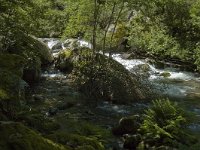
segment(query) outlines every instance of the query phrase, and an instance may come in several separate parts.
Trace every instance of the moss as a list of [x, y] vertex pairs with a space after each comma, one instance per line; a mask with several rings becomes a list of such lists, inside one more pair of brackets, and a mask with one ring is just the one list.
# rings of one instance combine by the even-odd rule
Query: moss
[[164, 72], [159, 75], [162, 76], [166, 78], [170, 77], [172, 75], [168, 72]]
[[[82, 137], [83, 138], [87, 137], [85, 140], [89, 139], [90, 140], [84, 144], [83, 144], [78, 141], [78, 143], [77, 145], [74, 140], [76, 139], [78, 140], [76, 136], [76, 138], [71, 138], [73, 144], [74, 143], [77, 149], [79, 147], [77, 146], [82, 146], [89, 145], [88, 143], [89, 141], [93, 141], [94, 142], [101, 147], [102, 147], [103, 144], [104, 146], [108, 145], [114, 141], [114, 138], [110, 130], [104, 128], [100, 126], [81, 119], [82, 120], [67, 119], [60, 116], [61, 117], [57, 118], [57, 122], [59, 122], [60, 123], [62, 127], [57, 131], [55, 131], [55, 134], [50, 135], [52, 140], [57, 140], [54, 142], [58, 142], [62, 144], [67, 143], [66, 141], [71, 137], [71, 135], [78, 135]], [[94, 146], [94, 145], [89, 144], [94, 147], [96, 149]], [[66, 137], [67, 135], [67, 139]], [[58, 140], [60, 141], [57, 141]]]
[[13, 73], [7, 70], [1, 69], [0, 70], [0, 78], [1, 82], [0, 86], [1, 92], [4, 96], [6, 99], [6, 97], [8, 98], [9, 97], [15, 99], [19, 99], [20, 97], [20, 90], [23, 90], [23, 85], [21, 85], [23, 82], [21, 78]]
[[8, 52], [12, 54], [16, 54], [22, 56], [26, 61], [24, 64], [24, 70], [23, 79], [30, 84], [32, 84], [35, 82], [39, 81], [41, 69], [41, 66], [43, 66], [47, 65], [53, 61], [53, 58], [50, 52], [50, 49], [43, 43], [39, 41], [39, 40], [32, 36], [25, 35], [21, 35], [13, 46], [8, 48]]
[[50, 50], [43, 42], [39, 41], [36, 37], [25, 35], [21, 35], [14, 45], [14, 46], [9, 48], [9, 51], [12, 53], [18, 54], [26, 58], [29, 58], [29, 52], [33, 53], [33, 55], [39, 57], [39, 58], [41, 61], [42, 65], [45, 65], [52, 62], [53, 60], [53, 58], [50, 52]]
[[138, 128], [139, 129], [141, 121], [140, 118], [140, 116], [136, 115], [132, 115], [134, 116], [124, 117], [121, 119], [120, 120], [119, 125], [113, 128], [112, 130], [113, 134], [117, 136], [121, 136], [125, 134], [133, 134], [137, 133]]
[[19, 106], [19, 102], [20, 100], [24, 100], [24, 89], [26, 85], [26, 84], [21, 78], [23, 74], [23, 72], [25, 60], [24, 58], [18, 55], [12, 54], [0, 54], [0, 99], [1, 111], [2, 111], [7, 114], [6, 115], [10, 114]]
[[0, 89], [0, 100], [7, 99], [9, 99], [8, 93], [4, 90], [2, 89]]
[[73, 64], [71, 58], [72, 54], [72, 50], [67, 49], [69, 50], [64, 50], [60, 52], [58, 57], [56, 61], [56, 67], [62, 71], [67, 72], [71, 72], [73, 68]]
[[76, 134], [69, 134], [61, 132], [57, 132], [57, 133], [49, 135], [48, 138], [49, 138], [54, 141], [62, 144], [65, 144], [72, 147], [78, 148], [79, 146], [83, 146], [87, 145], [93, 148], [94, 149], [100, 150], [104, 150], [104, 146], [93, 137], [89, 137], [83, 136]]
[[97, 150], [92, 147], [93, 146], [88, 145], [84, 145], [86, 146], [81, 146], [75, 149], [76, 150]]
[[19, 123], [9, 122], [0, 122], [0, 130], [1, 134], [0, 139], [0, 147], [4, 150], [13, 150], [11, 149], [20, 150], [45, 150], [68, 150], [67, 148], [61, 145], [55, 143], [50, 140], [43, 138], [42, 136], [35, 132], [31, 130]]
[[1, 69], [5, 69], [20, 77], [22, 77], [23, 73], [23, 69], [25, 61], [26, 60], [22, 57], [18, 55], [12, 54], [0, 54], [0, 67]]
[[11, 72], [7, 70], [0, 69], [0, 104], [1, 108], [0, 109], [5, 115], [9, 115], [10, 117], [14, 115], [16, 110], [19, 109], [20, 104], [20, 100], [24, 100], [24, 86], [26, 85], [24, 81], [18, 76]]
[[72, 50], [68, 49], [66, 50], [64, 50], [59, 53], [59, 56], [64, 59], [66, 59], [70, 58], [70, 57], [72, 54]]
[[43, 115], [39, 114], [37, 113], [39, 112], [26, 112], [25, 110], [25, 112], [18, 114], [17, 120], [20, 121], [21, 121], [26, 125], [40, 132], [47, 134], [49, 134], [56, 130], [60, 128], [60, 125], [54, 121], [44, 117]]

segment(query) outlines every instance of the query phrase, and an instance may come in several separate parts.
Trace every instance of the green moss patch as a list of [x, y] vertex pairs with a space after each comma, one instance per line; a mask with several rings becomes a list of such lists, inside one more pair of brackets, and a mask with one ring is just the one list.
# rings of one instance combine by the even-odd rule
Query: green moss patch
[[49, 140], [42, 137], [42, 136], [35, 132], [31, 130], [19, 123], [9, 122], [0, 122], [0, 130], [1, 134], [0, 139], [0, 147], [4, 150], [27, 150], [68, 150], [68, 149], [61, 145], [55, 143]]
[[18, 75], [20, 78], [23, 74], [23, 69], [25, 61], [26, 60], [22, 57], [18, 55], [12, 54], [0, 54], [0, 67], [1, 69], [5, 69], [11, 72], [15, 75]]
[[81, 135], [75, 134], [71, 134], [61, 133], [58, 133], [54, 134], [47, 136], [54, 141], [59, 142], [57, 143], [65, 144], [72, 147], [77, 148], [80, 146], [83, 148], [82, 146], [86, 146], [84, 145], [91, 146], [89, 147], [97, 150], [104, 150], [104, 146], [93, 137], [79, 136]]

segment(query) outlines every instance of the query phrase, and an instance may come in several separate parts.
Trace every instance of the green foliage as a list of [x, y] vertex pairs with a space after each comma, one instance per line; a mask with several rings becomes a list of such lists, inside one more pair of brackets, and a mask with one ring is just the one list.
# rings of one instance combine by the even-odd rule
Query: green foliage
[[196, 66], [197, 64], [197, 69], [200, 70], [200, 43], [197, 43], [197, 46], [195, 50], [194, 49], [195, 55], [194, 53], [195, 61]]
[[[127, 30], [123, 27], [126, 26], [121, 22], [127, 21], [126, 14], [127, 16], [127, 10], [124, 6], [125, 1], [118, 0], [96, 1], [97, 2], [97, 6], [95, 8], [95, 1], [85, 0], [77, 1], [71, 0], [67, 0], [67, 5], [71, 6], [69, 7], [67, 11], [69, 15], [69, 22], [68, 20], [67, 26], [63, 35], [63, 37], [81, 37], [89, 41], [93, 38], [94, 32], [95, 32], [95, 39], [96, 43], [98, 46], [98, 50], [104, 50], [104, 38], [105, 40], [105, 45], [107, 49], [118, 46], [121, 41], [125, 35]], [[95, 18], [94, 16], [95, 12], [97, 16]], [[94, 24], [96, 27], [94, 31]]]
[[14, 74], [20, 77], [22, 77], [23, 73], [23, 71], [25, 60], [24, 58], [18, 55], [12, 54], [0, 54], [0, 67], [1, 69], [5, 69], [12, 72]]
[[0, 89], [0, 100], [7, 99], [9, 99], [8, 93], [4, 90], [2, 89]]
[[66, 144], [68, 144], [73, 147], [78, 148], [81, 146], [89, 146], [94, 149], [103, 150], [104, 150], [104, 146], [93, 137], [93, 138], [91, 137], [81, 136], [77, 134], [73, 134], [59, 133], [60, 132], [47, 136], [54, 141], [58, 142], [59, 143], [68, 145]]
[[0, 147], [5, 150], [9, 150], [13, 149], [18, 150], [24, 149], [22, 150], [36, 150], [34, 149], [41, 150], [68, 150], [68, 148], [66, 148], [63, 146], [55, 143], [45, 138], [44, 138], [40, 135], [32, 130], [29, 129], [23, 125], [19, 123], [9, 122], [1, 122], [0, 127], [1, 134], [0, 141]]
[[25, 83], [21, 78], [23, 74], [23, 70], [25, 61], [22, 56], [11, 54], [0, 54], [0, 110], [6, 115], [15, 115], [13, 114], [16, 110], [16, 109], [19, 105], [19, 100], [23, 100], [24, 98], [24, 88], [26, 84]]
[[0, 29], [1, 43], [3, 44], [1, 48], [3, 48], [0, 50], [7, 50], [8, 46], [12, 45], [16, 40], [17, 38], [21, 36], [22, 33], [29, 33], [32, 31], [36, 31], [35, 24], [37, 23], [35, 18], [36, 16], [36, 14], [37, 6], [35, 2], [29, 0], [25, 0], [11, 1], [1, 0], [0, 3], [0, 14], [1, 12], [0, 19], [1, 25]]
[[19, 55], [24, 58], [24, 64], [21, 65], [25, 67], [21, 70], [25, 71], [23, 73], [23, 78], [26, 82], [30, 83], [37, 82], [39, 79], [42, 65], [43, 66], [45, 66], [49, 64], [53, 61], [52, 54], [51, 56], [50, 50], [46, 45], [34, 37], [23, 34], [21, 34], [13, 45], [10, 45], [8, 49], [8, 52], [12, 54], [16, 54]]
[[197, 0], [192, 1], [186, 0], [171, 0], [167, 1], [163, 0], [156, 0], [150, 1], [146, 1], [132, 2], [132, 7], [136, 5], [136, 13], [132, 17], [130, 27], [130, 45], [136, 48], [136, 49], [143, 50], [151, 54], [157, 55], [162, 58], [172, 57], [173, 58], [177, 58], [183, 61], [189, 62], [193, 62], [197, 61], [196, 63], [197, 67], [199, 65], [198, 60], [199, 59], [198, 52], [195, 52], [195, 49], [197, 49], [200, 36], [199, 15], [199, 1]]
[[158, 147], [162, 145], [174, 147], [179, 147], [180, 143], [184, 145], [189, 145], [195, 142], [194, 137], [187, 133], [186, 128], [186, 121], [187, 121], [182, 110], [178, 108], [175, 104], [172, 104], [168, 99], [164, 99], [162, 100], [158, 100], [154, 101], [152, 107], [147, 110], [144, 116], [144, 120], [141, 126], [139, 131], [142, 135], [143, 140], [146, 145]]
[[1, 78], [0, 85], [0, 109], [3, 113], [9, 117], [13, 117], [14, 116], [16, 111], [20, 105], [20, 100], [23, 100], [24, 98], [24, 86], [26, 85], [24, 81], [18, 76], [16, 75], [11, 71], [5, 70], [7, 69], [1, 69], [0, 67], [0, 80]]
[[38, 27], [37, 32], [39, 37], [57, 37], [61, 36], [65, 28], [68, 21], [69, 15], [67, 11], [68, 8], [66, 4], [66, 0], [41, 0], [38, 3], [39, 10], [40, 10], [42, 14], [41, 17], [38, 18]]
[[27, 126], [32, 128], [33, 129], [42, 133], [48, 134], [53, 132], [54, 131], [59, 129], [60, 127], [60, 125], [54, 121], [48, 118], [44, 118], [46, 117], [40, 114], [37, 113], [39, 112], [35, 112], [35, 113], [31, 111], [24, 111], [17, 114], [17, 120], [21, 121]]

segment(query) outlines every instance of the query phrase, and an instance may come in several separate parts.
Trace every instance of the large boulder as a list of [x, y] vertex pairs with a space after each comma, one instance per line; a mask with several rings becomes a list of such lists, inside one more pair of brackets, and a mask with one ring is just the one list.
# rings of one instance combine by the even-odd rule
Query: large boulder
[[43, 66], [45, 66], [49, 64], [53, 61], [53, 58], [51, 54], [50, 50], [44, 43], [40, 41], [36, 38], [32, 36], [24, 35], [22, 35], [16, 42], [13, 46], [8, 48], [8, 52], [10, 53], [17, 54], [25, 58], [26, 62], [24, 68], [24, 74], [23, 79], [30, 84], [39, 81], [41, 68]]
[[42, 65], [46, 65], [52, 62], [53, 60], [53, 58], [51, 54], [51, 50], [48, 48], [46, 44], [45, 44], [41, 41], [35, 37], [33, 36], [24, 35], [20, 37], [19, 38], [17, 42], [16, 40], [16, 44], [8, 49], [10, 53], [13, 53], [18, 54], [28, 59], [32, 57], [33, 55], [39, 57]]
[[167, 78], [171, 76], [171, 73], [166, 71], [161, 73], [160, 72], [160, 76], [165, 77], [163, 78]]
[[25, 86], [27, 85], [19, 76], [15, 75], [11, 72], [7, 70], [0, 69], [0, 102], [1, 108], [0, 106], [0, 111], [4, 113], [6, 116], [13, 117], [14, 114], [15, 116], [15, 111], [18, 110], [18, 109], [20, 105], [20, 101], [24, 100], [25, 94]]
[[11, 72], [15, 75], [19, 75], [17, 76], [22, 77], [23, 73], [24, 65], [26, 62], [24, 58], [18, 55], [14, 54], [0, 54], [0, 69], [5, 69]]
[[18, 105], [19, 107], [20, 100], [24, 100], [25, 86], [27, 86], [26, 82], [24, 82], [21, 78], [23, 74], [25, 59], [23, 59], [23, 57], [13, 54], [0, 54], [0, 104], [1, 106], [0, 110], [6, 115], [12, 115]]
[[73, 54], [71, 59], [74, 66], [71, 76], [74, 82], [74, 86], [80, 91], [85, 94], [88, 98], [106, 100], [115, 103], [127, 103], [138, 100], [145, 99], [145, 96], [142, 91], [145, 89], [140, 88], [140, 84], [136, 78], [127, 70], [119, 63], [111, 58], [101, 54], [97, 54], [93, 55], [93, 52], [89, 49], [83, 49]]
[[120, 122], [119, 120], [119, 125], [113, 128], [112, 130], [113, 134], [117, 136], [121, 136], [125, 134], [135, 134], [140, 126], [141, 120], [140, 121], [140, 116], [136, 115], [132, 115], [134, 116], [125, 117], [121, 118]]

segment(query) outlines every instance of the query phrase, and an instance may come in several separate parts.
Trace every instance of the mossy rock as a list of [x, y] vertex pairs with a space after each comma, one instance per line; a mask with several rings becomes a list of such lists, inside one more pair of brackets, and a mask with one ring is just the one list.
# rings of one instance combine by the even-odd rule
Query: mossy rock
[[95, 150], [97, 149], [93, 149], [95, 148], [89, 145], [84, 145], [86, 146], [81, 146], [75, 149], [76, 150]]
[[22, 77], [23, 73], [23, 71], [25, 60], [24, 58], [18, 55], [12, 54], [0, 54], [0, 67], [1, 69], [5, 69], [11, 72], [15, 75], [19, 75], [17, 76]]
[[82, 147], [82, 148], [86, 145], [91, 147], [92, 148], [96, 150], [104, 150], [104, 147], [101, 142], [99, 142], [96, 138], [92, 137], [80, 136], [82, 135], [74, 134], [69, 134], [62, 132], [57, 132], [57, 133], [49, 135], [48, 138], [49, 138], [54, 141], [61, 144], [65, 144], [71, 147], [78, 148]]
[[0, 145], [1, 149], [6, 150], [48, 150], [67, 150], [69, 149], [59, 144], [55, 143], [50, 140], [43, 137], [37, 133], [30, 129], [19, 123], [11, 122], [0, 122], [0, 130], [1, 134], [0, 139]]
[[73, 63], [71, 57], [72, 59], [71, 55], [72, 57], [72, 50], [68, 49], [67, 50], [63, 50], [60, 52], [59, 53], [58, 58], [56, 60], [56, 68], [57, 68], [62, 71], [67, 72], [71, 72], [73, 69]]
[[39, 58], [34, 56], [31, 58], [30, 58], [27, 64], [24, 69], [23, 75], [23, 79], [28, 83], [31, 85], [34, 83], [39, 81], [40, 80], [41, 72], [41, 62]]
[[[70, 134], [76, 134], [87, 137], [93, 137], [94, 139], [98, 139], [99, 142], [100, 140], [103, 145], [107, 145], [111, 143], [115, 137], [112, 134], [110, 130], [102, 127], [91, 122], [90, 122], [80, 119], [77, 120], [66, 118], [66, 116], [64, 117], [59, 117], [57, 121], [61, 123], [59, 124], [62, 124], [62, 128], [55, 132], [64, 132]], [[72, 114], [67, 114], [70, 115], [74, 115]]]
[[20, 92], [23, 92], [24, 88], [24, 87], [26, 84], [20, 77], [11, 72], [7, 70], [1, 69], [0, 67], [0, 79], [1, 83], [0, 85], [1, 93], [4, 93], [4, 96], [7, 97], [12, 97], [14, 99], [18, 99], [19, 96], [20, 98]]
[[26, 85], [26, 84], [21, 78], [23, 74], [23, 72], [25, 60], [24, 58], [18, 55], [12, 54], [0, 54], [0, 93], [0, 100], [5, 99], [12, 99], [17, 100], [21, 98], [22, 100], [23, 98], [24, 88]]
[[12, 118], [15, 113], [20, 107], [20, 101], [24, 100], [25, 95], [25, 91], [24, 89], [26, 85], [26, 84], [19, 76], [15, 75], [13, 74], [15, 73], [10, 72], [7, 70], [0, 69], [0, 104], [1, 106], [0, 111], [2, 111], [8, 118], [8, 116]]
[[49, 48], [43, 43], [36, 38], [32, 36], [25, 35], [21, 35], [13, 46], [8, 48], [8, 52], [10, 53], [19, 55], [23, 57], [26, 61], [24, 64], [24, 71], [23, 78], [27, 83], [32, 84], [39, 81], [40, 78], [41, 66], [45, 66], [49, 64], [53, 61], [53, 58]]
[[114, 103], [128, 103], [146, 98], [143, 91], [144, 89], [141, 88], [141, 83], [139, 83], [137, 79], [129, 71], [125, 69], [123, 65], [113, 59], [101, 54], [96, 54], [94, 55], [92, 51], [88, 49], [82, 49], [72, 55], [73, 59], [74, 68], [71, 76], [74, 82], [74, 86], [81, 92], [85, 94], [88, 98], [95, 99], [111, 101]]
[[33, 36], [27, 35], [24, 35], [20, 36], [14, 45], [14, 46], [9, 48], [8, 51], [11, 53], [13, 53], [21, 55], [25, 57], [25, 58], [29, 58], [31, 57], [30, 54], [31, 53], [36, 56], [41, 60], [41, 64], [44, 65], [51, 63], [53, 60], [52, 53], [51, 55], [51, 50], [42, 42], [35, 37]]
[[21, 121], [26, 125], [42, 133], [49, 134], [60, 128], [60, 125], [56, 122], [47, 118], [46, 118], [42, 115], [37, 113], [36, 111], [36, 113], [32, 112], [33, 113], [29, 112], [26, 112], [26, 111], [20, 114], [18, 114], [17, 120]]
[[163, 72], [159, 75], [165, 78], [167, 78], [171, 76], [170, 72]]
[[118, 126], [117, 126], [112, 129], [113, 134], [117, 136], [121, 136], [125, 134], [135, 134], [139, 128], [140, 127], [141, 119], [140, 121], [140, 116], [136, 115], [135, 115], [128, 117], [124, 117], [120, 119], [119, 124]]

